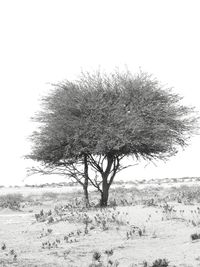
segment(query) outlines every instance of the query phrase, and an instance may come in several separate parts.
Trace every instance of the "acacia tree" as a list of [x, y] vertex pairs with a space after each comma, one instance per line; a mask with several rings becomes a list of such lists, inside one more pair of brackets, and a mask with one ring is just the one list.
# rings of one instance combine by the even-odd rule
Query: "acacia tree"
[[122, 159], [131, 155], [135, 161], [141, 158], [149, 161], [156, 159], [164, 160], [176, 154], [178, 147], [183, 147], [187, 145], [189, 139], [197, 128], [197, 118], [193, 108], [182, 105], [180, 96], [173, 93], [171, 89], [165, 88], [149, 74], [141, 72], [134, 76], [128, 71], [122, 73], [115, 72], [108, 75], [102, 72], [81, 74], [78, 80], [72, 82], [66, 81], [55, 85], [53, 91], [43, 98], [42, 105], [43, 109], [33, 118], [41, 125], [31, 138], [33, 143], [32, 153], [27, 157], [42, 163], [41, 172], [54, 172], [70, 175], [82, 184], [87, 199], [88, 182], [94, 186], [101, 194], [100, 206], [106, 206], [109, 194], [109, 189], [117, 173], [129, 166], [122, 166]]

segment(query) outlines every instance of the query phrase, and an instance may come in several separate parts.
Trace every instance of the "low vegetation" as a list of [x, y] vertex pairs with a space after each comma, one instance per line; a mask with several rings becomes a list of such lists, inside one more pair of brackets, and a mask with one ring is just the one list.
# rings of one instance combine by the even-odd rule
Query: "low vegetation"
[[[80, 191], [68, 193], [43, 192], [39, 194], [24, 195], [20, 193], [16, 194], [5, 194], [0, 197], [1, 214], [0, 219], [2, 234], [0, 252], [1, 266], [11, 265], [16, 266], [48, 266], [93, 267], [97, 266], [106, 267], [140, 267], [169, 267], [179, 266], [172, 256], [176, 251], [172, 249], [172, 254], [168, 260], [161, 248], [164, 241], [170, 249], [174, 246], [169, 242], [175, 243], [176, 250], [181, 249], [180, 245], [179, 235], [185, 234], [180, 238], [189, 245], [188, 254], [195, 253], [186, 260], [194, 267], [199, 258], [198, 249], [194, 246], [200, 238], [198, 230], [200, 223], [200, 203], [199, 198], [200, 186], [165, 187], [157, 186], [146, 186], [141, 189], [135, 186], [126, 187], [121, 184], [110, 190], [110, 199], [106, 208], [101, 208], [96, 192], [90, 192], [90, 206], [86, 208], [83, 196]], [[11, 217], [5, 217], [4, 213], [12, 209]], [[30, 255], [34, 255], [36, 263], [31, 261]], [[153, 249], [158, 248], [154, 250], [155, 256], [147, 250]], [[183, 264], [186, 259], [182, 259]]]
[[22, 202], [24, 202], [24, 198], [22, 194], [18, 194], [17, 193], [13, 194], [8, 194], [1, 196], [0, 197], [0, 207], [3, 208], [8, 208], [14, 210], [19, 210]]

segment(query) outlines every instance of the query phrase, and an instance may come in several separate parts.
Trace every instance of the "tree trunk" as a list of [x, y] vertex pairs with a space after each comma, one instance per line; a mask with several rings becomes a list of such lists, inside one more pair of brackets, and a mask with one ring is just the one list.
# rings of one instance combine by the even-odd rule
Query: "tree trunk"
[[110, 183], [108, 181], [108, 177], [111, 171], [112, 166], [113, 162], [113, 157], [108, 155], [107, 156], [107, 166], [105, 171], [101, 174], [102, 176], [102, 188], [101, 197], [100, 206], [102, 207], [106, 207], [107, 205], [108, 200], [109, 192]]
[[88, 167], [87, 156], [85, 153], [84, 158], [84, 178], [85, 178], [83, 187], [85, 199], [85, 206], [88, 207], [90, 206], [89, 200], [88, 185]]
[[106, 178], [105, 176], [101, 178], [103, 179], [102, 188], [101, 196], [100, 205], [102, 207], [107, 207], [108, 198], [109, 194], [109, 186], [107, 182], [107, 176]]
[[85, 186], [84, 184], [83, 188], [85, 200], [85, 206], [88, 208], [90, 206], [89, 199], [88, 186], [89, 185]]

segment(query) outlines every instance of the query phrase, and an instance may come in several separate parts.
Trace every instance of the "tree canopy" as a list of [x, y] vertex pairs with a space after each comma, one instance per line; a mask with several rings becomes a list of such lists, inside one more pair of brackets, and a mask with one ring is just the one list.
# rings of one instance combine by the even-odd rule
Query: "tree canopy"
[[[92, 74], [88, 73], [82, 74], [77, 81], [65, 81], [55, 85], [53, 90], [47, 95], [42, 98], [42, 110], [38, 112], [34, 118], [40, 125], [37, 131], [33, 132], [32, 139], [33, 144], [32, 153], [28, 157], [44, 164], [42, 165], [49, 168], [71, 168], [71, 174], [80, 175], [90, 181], [101, 193], [104, 198], [102, 205], [107, 205], [108, 193], [109, 188], [117, 172], [124, 168], [119, 164], [123, 158], [127, 156], [133, 156], [136, 160], [141, 157], [148, 160], [157, 159], [166, 159], [176, 153], [179, 147], [183, 147], [187, 145], [189, 139], [195, 132], [197, 128], [197, 118], [195, 114], [194, 108], [185, 106], [180, 103], [182, 99], [179, 95], [172, 92], [172, 89], [163, 87], [158, 80], [154, 79], [151, 75], [141, 72], [133, 76], [129, 71], [123, 73], [115, 72], [108, 74], [97, 72]], [[100, 174], [101, 180], [89, 178], [89, 169], [91, 168]], [[85, 167], [81, 172], [77, 167], [78, 164]], [[106, 197], [104, 191], [107, 190]]]

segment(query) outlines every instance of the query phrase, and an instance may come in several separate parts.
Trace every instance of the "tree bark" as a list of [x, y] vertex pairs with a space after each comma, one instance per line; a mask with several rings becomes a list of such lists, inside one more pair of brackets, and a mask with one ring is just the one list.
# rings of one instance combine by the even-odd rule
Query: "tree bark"
[[107, 205], [109, 194], [109, 185], [107, 181], [107, 177], [104, 173], [102, 176], [103, 183], [102, 181], [102, 190], [101, 195], [100, 206], [102, 207], [106, 207]]
[[84, 184], [83, 188], [85, 201], [85, 206], [88, 208], [90, 206], [89, 199], [88, 186], [85, 186]]
[[83, 188], [85, 200], [85, 206], [88, 207], [90, 206], [89, 200], [88, 185], [88, 167], [87, 156], [85, 153], [84, 158], [84, 180], [85, 178]]
[[109, 193], [109, 188], [110, 186], [108, 182], [108, 177], [110, 173], [112, 167], [113, 161], [113, 157], [108, 155], [107, 156], [107, 166], [105, 171], [101, 174], [102, 176], [102, 188], [101, 197], [100, 206], [102, 207], [106, 207], [107, 205]]

